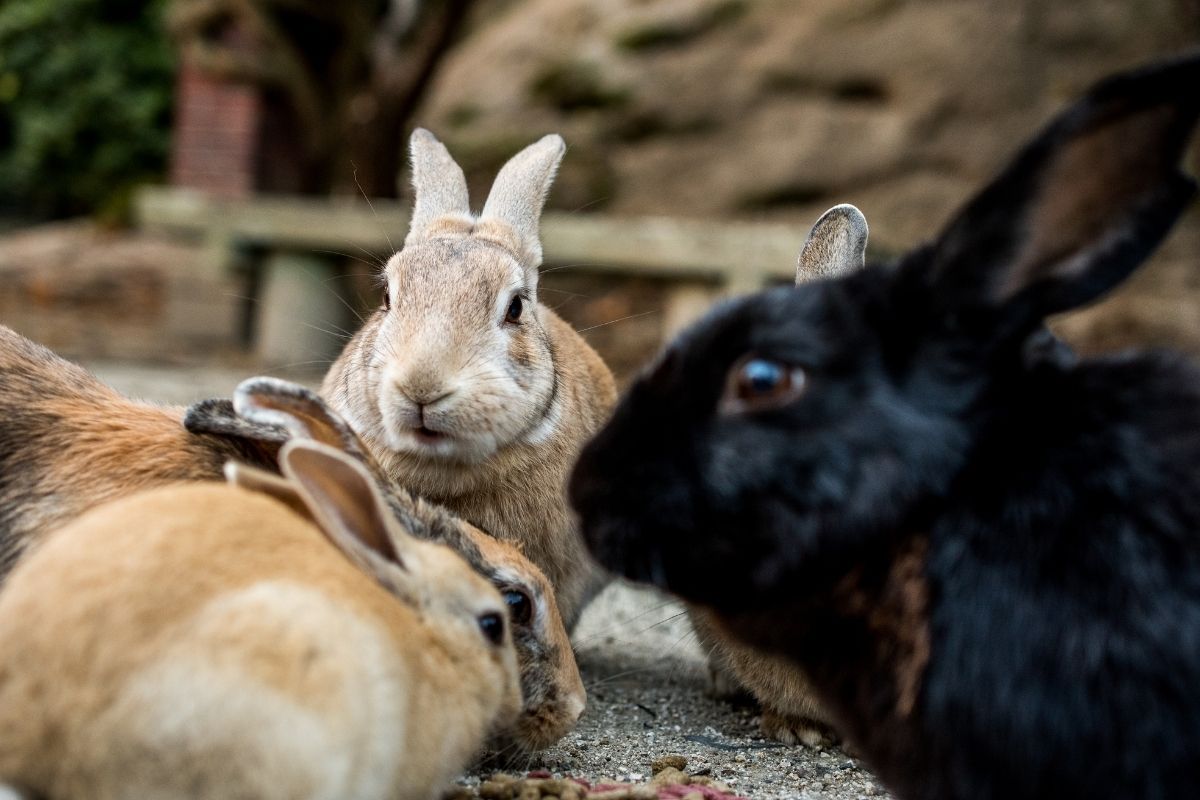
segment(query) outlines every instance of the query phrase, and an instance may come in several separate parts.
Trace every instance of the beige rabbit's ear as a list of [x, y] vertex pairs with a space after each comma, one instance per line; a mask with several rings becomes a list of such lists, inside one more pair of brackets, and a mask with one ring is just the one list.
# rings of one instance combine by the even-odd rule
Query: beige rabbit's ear
[[414, 198], [414, 204], [409, 231], [405, 240], [405, 247], [427, 237], [438, 219], [449, 215], [470, 219], [470, 210], [467, 183], [462, 169], [453, 159], [445, 146], [428, 130], [418, 127], [410, 137], [410, 152]]
[[863, 268], [865, 264], [865, 255], [868, 239], [868, 226], [865, 217], [859, 209], [849, 204], [842, 204], [829, 209], [815, 223], [799, 255], [795, 284], [799, 285], [806, 282], [843, 276]]
[[415, 541], [394, 524], [386, 503], [365, 467], [343, 453], [313, 441], [291, 440], [281, 450], [281, 463], [285, 477], [292, 483], [322, 532], [349, 560], [392, 592], [401, 596], [407, 595], [401, 583], [405, 564], [404, 551], [415, 548]]
[[234, 461], [227, 461], [224, 466], [224, 473], [227, 483], [251, 491], [267, 495], [278, 500], [305, 518], [313, 519], [308, 507], [294, 486], [284, 478], [269, 472]]
[[542, 250], [539, 231], [540, 219], [547, 197], [566, 149], [565, 141], [557, 134], [549, 134], [512, 157], [502, 168], [498, 174], [480, 216], [481, 221], [493, 220], [505, 223], [511, 228], [516, 238], [515, 247], [519, 259], [528, 270], [535, 270], [542, 262]]

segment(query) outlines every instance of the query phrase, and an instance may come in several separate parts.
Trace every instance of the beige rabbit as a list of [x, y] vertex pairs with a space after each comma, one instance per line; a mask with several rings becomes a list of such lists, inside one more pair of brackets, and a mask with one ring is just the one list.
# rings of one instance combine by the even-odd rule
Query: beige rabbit
[[410, 139], [416, 205], [404, 248], [387, 262], [381, 303], [327, 374], [321, 392], [361, 436], [390, 477], [417, 494], [436, 501], [501, 540], [515, 543], [550, 578], [569, 631], [585, 603], [603, 583], [603, 576], [584, 549], [565, 499], [565, 478], [583, 442], [605, 421], [616, 399], [612, 375], [596, 353], [565, 322], [536, 300], [540, 260], [539, 217], [565, 147], [561, 136], [549, 135], [514, 156], [501, 170], [480, 215], [471, 214], [464, 174], [443, 145], [427, 131], [418, 129]]
[[[77, 366], [0, 325], [0, 582], [18, 559], [46, 533], [98, 504], [148, 488], [180, 481], [221, 480], [223, 463], [230, 457], [276, 471], [278, 449], [290, 436], [319, 440], [363, 461], [366, 450], [315, 394], [297, 385], [271, 379], [251, 379], [238, 388], [238, 396], [248, 416], [240, 416], [228, 400], [202, 401], [186, 411], [187, 430], [180, 421], [185, 409], [138, 402], [124, 397]], [[448, 543], [499, 590], [511, 606], [525, 701], [521, 720], [494, 744], [508, 751], [528, 752], [553, 744], [573, 727], [585, 704], [585, 692], [551, 588], [545, 576], [513, 547], [491, 539], [452, 515], [381, 483], [395, 515], [414, 536]]]
[[[834, 737], [829, 716], [818, 704], [806, 677], [787, 659], [759, 651], [726, 634], [712, 615], [701, 607], [689, 607], [689, 615], [700, 644], [708, 653], [715, 686], [720, 693], [730, 692], [729, 681], [746, 688], [761, 705], [763, 734], [789, 744], [802, 743], [811, 746], [827, 742]], [[863, 268], [868, 236], [867, 220], [855, 206], [844, 204], [828, 209], [814, 225], [798, 258], [796, 283], [845, 274]]]
[[316, 524], [263, 493], [233, 486], [191, 484], [152, 490], [96, 508], [57, 532], [19, 565], [0, 597], [0, 781], [31, 794], [59, 800], [125, 798], [432, 798], [469, 761], [493, 730], [511, 724], [519, 709], [518, 669], [500, 594], [448, 548], [417, 540], [396, 523], [365, 468], [335, 450], [310, 442], [290, 442], [282, 452], [283, 471]]

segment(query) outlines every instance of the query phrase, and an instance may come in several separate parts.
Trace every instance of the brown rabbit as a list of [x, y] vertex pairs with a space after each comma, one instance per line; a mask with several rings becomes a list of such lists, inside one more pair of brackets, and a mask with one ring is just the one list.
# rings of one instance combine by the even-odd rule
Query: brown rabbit
[[297, 441], [284, 446], [282, 468], [314, 523], [260, 492], [232, 486], [191, 484], [154, 489], [95, 508], [57, 532], [19, 565], [0, 597], [0, 781], [38, 796], [100, 800], [120, 798], [432, 798], [472, 757], [490, 732], [511, 723], [519, 708], [518, 670], [501, 596], [448, 548], [415, 539], [395, 521], [366, 470], [350, 458], [321, 444]]
[[[223, 465], [230, 457], [276, 471], [278, 449], [289, 437], [316, 439], [362, 460], [366, 451], [348, 431], [315, 394], [291, 383], [269, 379], [252, 379], [238, 388], [245, 409], [273, 410], [269, 424], [238, 415], [228, 400], [204, 401], [187, 410], [187, 430], [180, 421], [185, 409], [139, 402], [125, 398], [80, 367], [0, 325], [0, 581], [42, 534], [109, 500], [178, 481], [221, 480]], [[510, 605], [525, 700], [522, 718], [496, 746], [523, 751], [538, 750], [558, 740], [573, 727], [585, 704], [585, 692], [549, 582], [538, 568], [511, 546], [493, 540], [439, 508], [381, 484], [396, 515], [414, 536], [440, 540], [457, 549], [481, 575], [493, 582]]]
[[427, 131], [418, 129], [410, 139], [416, 205], [404, 248], [386, 263], [381, 303], [335, 363], [323, 383], [322, 394], [353, 426], [393, 480], [443, 505], [500, 539], [514, 543], [549, 576], [569, 630], [586, 602], [603, 583], [603, 576], [584, 548], [565, 500], [565, 478], [583, 442], [605, 421], [616, 399], [612, 375], [599, 357], [570, 326], [536, 300], [540, 260], [539, 217], [565, 147], [561, 136], [549, 135], [517, 154], [503, 167], [479, 216], [471, 214], [464, 174], [443, 145]]
[[353, 430], [324, 404], [320, 397], [303, 386], [265, 376], [246, 380], [235, 389], [232, 405], [236, 418], [222, 412], [210, 400], [189, 410], [187, 421], [190, 426], [207, 429], [233, 421], [229, 434], [246, 425], [267, 430], [276, 425], [292, 438], [325, 443], [358, 460], [371, 473], [397, 520], [421, 538], [447, 544], [499, 589], [509, 608], [521, 670], [523, 711], [515, 724], [495, 746], [514, 756], [551, 745], [572, 729], [585, 706], [586, 692], [548, 580], [540, 570], [511, 545], [498, 540], [442, 508], [417, 498], [390, 481]]
[[[708, 651], [714, 682], [719, 692], [727, 691], [729, 677], [736, 686], [746, 688], [762, 707], [761, 727], [765, 735], [788, 744], [818, 745], [835, 738], [830, 717], [817, 702], [808, 680], [788, 659], [756, 649], [727, 634], [709, 612], [698, 606], [691, 606], [689, 615], [701, 647]], [[848, 274], [863, 268], [868, 237], [868, 226], [865, 218], [855, 206], [844, 204], [829, 209], [815, 223], [801, 251], [797, 264], [796, 283]]]
[[192, 434], [181, 426], [182, 409], [134, 401], [121, 395], [84, 370], [0, 324], [0, 580], [13, 566], [24, 549], [35, 541], [40, 532], [57, 527], [91, 507], [137, 490], [176, 481], [219, 479], [224, 461], [234, 458], [267, 466], [272, 465], [280, 442], [260, 442], [239, 435]]

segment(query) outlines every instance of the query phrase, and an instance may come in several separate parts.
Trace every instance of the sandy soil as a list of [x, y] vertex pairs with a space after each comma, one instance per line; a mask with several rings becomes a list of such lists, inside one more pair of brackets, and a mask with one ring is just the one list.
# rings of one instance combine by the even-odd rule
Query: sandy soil
[[[589, 694], [589, 705], [577, 729], [554, 747], [516, 766], [582, 777], [593, 782], [603, 779], [636, 782], [649, 779], [651, 761], [663, 755], [680, 754], [688, 759], [687, 772], [708, 774], [754, 800], [791, 798], [845, 800], [887, 795], [857, 761], [837, 748], [790, 747], [761, 737], [754, 705], [737, 705], [709, 695], [706, 663], [680, 605], [665, 595], [619, 582], [607, 588], [585, 612], [573, 640]], [[186, 403], [209, 396], [227, 396], [245, 373], [230, 369], [162, 367], [107, 362], [88, 364], [100, 377], [127, 394], [163, 402]], [[465, 784], [477, 783], [487, 770], [464, 777]], [[316, 376], [290, 375], [291, 379], [314, 383]]]

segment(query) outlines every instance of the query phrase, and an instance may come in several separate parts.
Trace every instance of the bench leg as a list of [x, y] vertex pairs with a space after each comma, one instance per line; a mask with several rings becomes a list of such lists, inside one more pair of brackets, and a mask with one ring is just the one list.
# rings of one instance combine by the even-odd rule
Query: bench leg
[[275, 252], [265, 258], [255, 317], [254, 341], [257, 355], [269, 367], [325, 366], [336, 357], [345, 341], [344, 331], [354, 329], [347, 323], [350, 312], [340, 293], [339, 269], [327, 259], [312, 254]]

